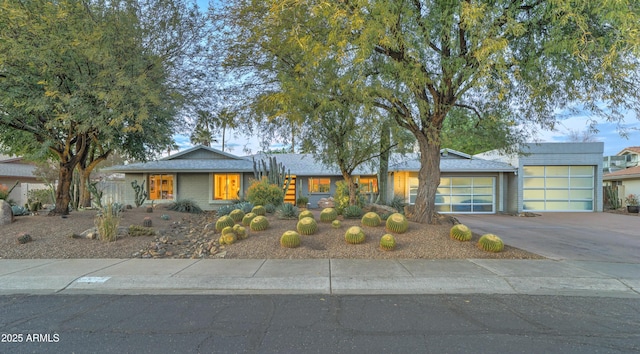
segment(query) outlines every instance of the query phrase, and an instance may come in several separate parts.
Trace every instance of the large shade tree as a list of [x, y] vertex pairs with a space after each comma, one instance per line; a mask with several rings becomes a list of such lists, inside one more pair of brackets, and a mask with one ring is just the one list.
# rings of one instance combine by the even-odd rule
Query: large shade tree
[[[419, 186], [411, 219], [421, 222], [435, 222], [435, 197], [440, 178], [441, 131], [452, 110], [463, 110], [480, 118], [498, 116], [515, 123], [549, 127], [555, 123], [557, 109], [580, 101], [593, 115], [601, 115], [612, 121], [622, 120], [622, 111], [631, 109], [638, 113], [638, 68], [637, 51], [640, 17], [640, 5], [637, 1], [570, 0], [359, 0], [347, 1], [272, 0], [262, 8], [259, 0], [236, 0], [230, 5], [248, 16], [239, 33], [256, 33], [248, 47], [254, 48], [254, 62], [260, 62], [264, 47], [280, 48], [284, 54], [296, 51], [302, 62], [320, 67], [326, 59], [332, 58], [341, 64], [344, 69], [361, 73], [362, 79], [354, 83], [368, 104], [388, 111], [398, 125], [410, 131], [416, 138], [420, 154]], [[264, 12], [250, 11], [260, 7]]]
[[13, 153], [43, 159], [52, 156], [59, 162], [59, 174], [54, 213], [67, 214], [70, 200], [69, 192], [74, 169], [79, 167], [86, 179], [92, 170], [115, 150], [130, 158], [143, 160], [172, 144], [171, 136], [176, 125], [176, 109], [181, 106], [183, 96], [175, 70], [183, 64], [182, 59], [190, 41], [196, 41], [197, 13], [178, 0], [118, 1], [86, 1], [63, 0], [51, 2], [38, 0], [28, 1], [2, 0], [0, 8], [0, 53], [0, 141], [5, 149]]
[[[219, 14], [216, 22], [220, 25], [220, 33], [226, 33], [219, 42], [226, 51], [226, 61], [222, 64], [237, 72], [244, 78], [237, 83], [253, 94], [247, 106], [264, 140], [283, 139], [290, 142], [292, 152], [298, 143], [302, 152], [313, 154], [317, 160], [328, 166], [337, 166], [349, 189], [350, 204], [356, 204], [356, 182], [352, 175], [357, 168], [381, 158], [388, 158], [390, 149], [400, 144], [404, 149], [414, 141], [402, 132], [393, 132], [388, 123], [388, 114], [375, 107], [364, 105], [354, 81], [361, 80], [357, 72], [344, 69], [333, 57], [324, 58], [321, 65], [309, 65], [296, 47], [282, 47], [279, 41], [287, 39], [287, 26], [268, 32], [269, 41], [264, 41], [265, 32], [260, 32], [257, 28], [267, 25], [259, 20], [270, 4], [262, 2], [243, 7], [229, 7]], [[315, 30], [326, 35], [331, 29], [322, 21], [313, 26]], [[253, 26], [251, 31], [236, 31], [249, 23]], [[286, 19], [291, 27], [296, 23], [296, 16]], [[304, 17], [309, 21], [313, 21], [313, 17]]]

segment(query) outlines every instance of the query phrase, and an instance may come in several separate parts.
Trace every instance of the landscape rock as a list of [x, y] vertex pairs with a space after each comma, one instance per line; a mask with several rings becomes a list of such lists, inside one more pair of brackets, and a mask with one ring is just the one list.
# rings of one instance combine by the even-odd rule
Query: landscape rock
[[388, 214], [392, 214], [398, 212], [396, 209], [390, 206], [372, 203], [372, 204], [367, 205], [364, 209], [366, 211], [371, 211], [379, 213]]
[[331, 208], [335, 207], [335, 203], [333, 197], [328, 197], [330, 198], [321, 198], [318, 202], [318, 207], [322, 209], [327, 208]]
[[10, 204], [4, 200], [0, 200], [0, 225], [7, 225], [14, 221], [14, 217]]

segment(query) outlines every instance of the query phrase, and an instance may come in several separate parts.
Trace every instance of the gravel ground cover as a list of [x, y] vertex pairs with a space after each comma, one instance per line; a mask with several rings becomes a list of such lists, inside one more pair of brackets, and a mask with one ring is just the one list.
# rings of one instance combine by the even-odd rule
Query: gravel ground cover
[[[480, 235], [474, 233], [472, 240], [468, 242], [453, 241], [449, 236], [450, 223], [439, 225], [426, 225], [410, 222], [408, 232], [394, 235], [398, 246], [394, 251], [384, 251], [379, 248], [379, 240], [386, 232], [384, 225], [373, 227], [362, 226], [359, 219], [341, 219], [342, 226], [336, 230], [328, 223], [318, 222], [318, 231], [312, 235], [301, 235], [301, 246], [293, 249], [280, 247], [279, 238], [286, 230], [296, 230], [297, 220], [279, 219], [273, 215], [267, 215], [270, 227], [264, 231], [249, 231], [249, 237], [230, 245], [219, 245], [220, 233], [214, 230], [215, 213], [187, 214], [167, 210], [164, 206], [157, 206], [151, 214], [144, 207], [129, 209], [122, 213], [120, 237], [114, 242], [104, 242], [95, 239], [79, 238], [82, 233], [94, 227], [96, 210], [74, 211], [67, 217], [38, 215], [17, 217], [11, 225], [0, 226], [0, 258], [9, 259], [23, 258], [28, 259], [44, 258], [48, 259], [69, 258], [204, 258], [273, 259], [338, 258], [380, 259], [457, 259], [480, 258], [509, 259], [536, 259], [544, 257], [509, 246], [506, 239], [504, 252], [488, 253], [476, 247]], [[141, 225], [145, 217], [151, 218], [155, 236], [129, 236], [125, 229], [130, 225]], [[349, 226], [360, 225], [366, 233], [366, 242], [358, 245], [346, 244], [344, 235]], [[30, 234], [33, 241], [20, 245], [16, 239], [23, 233]], [[312, 210], [317, 221], [321, 210]], [[162, 215], [169, 215], [169, 220], [163, 220]]]

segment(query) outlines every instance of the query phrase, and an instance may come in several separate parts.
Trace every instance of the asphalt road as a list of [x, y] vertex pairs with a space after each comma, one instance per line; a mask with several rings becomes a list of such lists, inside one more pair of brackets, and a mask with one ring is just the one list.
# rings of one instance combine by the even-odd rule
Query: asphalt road
[[592, 297], [493, 295], [333, 296], [149, 296], [73, 295], [33, 296], [0, 296], [0, 353], [85, 353], [199, 353], [421, 353], [628, 353], [640, 351], [640, 300]]

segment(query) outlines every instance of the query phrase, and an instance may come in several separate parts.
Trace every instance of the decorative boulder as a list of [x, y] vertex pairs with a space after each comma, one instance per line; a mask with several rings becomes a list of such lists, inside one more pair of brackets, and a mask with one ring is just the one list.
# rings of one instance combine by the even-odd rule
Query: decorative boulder
[[318, 202], [318, 207], [322, 209], [327, 208], [331, 208], [335, 207], [335, 203], [333, 198], [331, 197], [327, 198], [321, 198]]
[[9, 224], [14, 221], [14, 216], [10, 204], [3, 200], [0, 200], [0, 225], [5, 225]]

